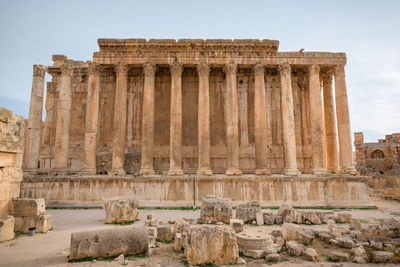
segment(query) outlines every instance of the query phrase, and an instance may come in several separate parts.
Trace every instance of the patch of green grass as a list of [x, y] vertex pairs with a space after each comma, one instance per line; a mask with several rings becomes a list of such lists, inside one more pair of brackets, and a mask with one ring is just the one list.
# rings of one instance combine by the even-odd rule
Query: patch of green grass
[[349, 229], [351, 231], [355, 230], [356, 229], [352, 226], [350, 226]]
[[129, 256], [124, 259], [132, 261], [144, 258], [148, 257], [147, 256], [146, 254], [140, 254], [142, 255], [130, 256]]
[[162, 241], [158, 239], [155, 241], [165, 244], [172, 244], [172, 241], [164, 240]]
[[390, 215], [396, 216], [400, 216], [400, 212], [391, 212]]
[[366, 224], [370, 222], [369, 221], [365, 219], [353, 219], [352, 218], [353, 222], [358, 221], [360, 223]]
[[185, 259], [181, 259], [182, 264], [186, 267], [190, 267], [190, 266], [187, 260]]
[[135, 223], [135, 221], [130, 221], [126, 222], [120, 222], [106, 223], [105, 224], [120, 225], [131, 225]]
[[85, 257], [87, 258], [80, 259], [76, 259], [68, 260], [69, 263], [73, 263], [86, 262], [95, 260], [95, 258], [91, 257]]
[[286, 258], [282, 258], [281, 257], [280, 262], [285, 262], [290, 260]]
[[329, 249], [331, 246], [331, 244], [327, 243], [324, 248], [327, 249]]

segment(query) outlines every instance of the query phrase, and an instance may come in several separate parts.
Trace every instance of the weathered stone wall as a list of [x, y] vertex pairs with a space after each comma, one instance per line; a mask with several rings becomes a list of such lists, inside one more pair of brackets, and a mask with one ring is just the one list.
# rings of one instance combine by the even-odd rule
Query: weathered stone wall
[[20, 184], [22, 180], [22, 170], [21, 170], [23, 158], [24, 138], [24, 121], [23, 117], [15, 115], [10, 111], [0, 107], [0, 218], [4, 218], [9, 212], [10, 205], [12, 197], [18, 197], [20, 190]]
[[312, 207], [366, 207], [370, 206], [366, 185], [366, 177], [342, 175], [334, 175], [326, 177], [305, 176], [301, 177], [285, 177], [275, 176], [261, 177], [253, 176], [234, 178], [223, 175], [218, 175], [214, 177], [196, 177], [191, 176], [175, 177], [167, 177], [161, 176], [157, 177], [135, 178], [99, 176], [93, 177], [43, 177], [25, 178], [21, 190], [21, 197], [45, 198], [49, 206], [58, 206], [101, 205], [103, 199], [121, 196], [135, 196], [142, 207], [194, 206], [200, 206], [202, 198], [211, 194], [225, 198], [231, 198], [235, 205], [257, 200], [264, 207], [279, 206], [289, 201], [293, 206]]

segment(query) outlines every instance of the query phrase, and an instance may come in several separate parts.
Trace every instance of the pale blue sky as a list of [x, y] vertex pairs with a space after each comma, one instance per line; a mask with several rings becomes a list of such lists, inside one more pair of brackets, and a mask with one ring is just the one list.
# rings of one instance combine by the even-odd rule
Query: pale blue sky
[[321, 51], [346, 52], [348, 59], [346, 70], [352, 131], [363, 131], [367, 140], [373, 141], [393, 132], [400, 132], [400, 1], [339, 1], [294, 1], [216, 1], [199, 0], [195, 1], [96, 1], [92, 0], [46, 1], [8, 1], [0, 0], [0, 105], [26, 117], [28, 116], [33, 64], [52, 65], [51, 54], [64, 54], [71, 58], [79, 60], [90, 60], [93, 52], [98, 50], [97, 38], [229, 38], [233, 39], [246, 38], [273, 39], [280, 41], [279, 51], [298, 51], [301, 47], [307, 51]]

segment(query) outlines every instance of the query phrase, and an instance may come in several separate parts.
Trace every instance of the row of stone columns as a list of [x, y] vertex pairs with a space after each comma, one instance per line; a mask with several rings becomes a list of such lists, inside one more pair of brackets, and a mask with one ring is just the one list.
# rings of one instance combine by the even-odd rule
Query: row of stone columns
[[[353, 163], [347, 93], [343, 66], [336, 66], [334, 70], [335, 78], [335, 103], [333, 98], [332, 85], [332, 71], [321, 76], [323, 83], [323, 104], [321, 94], [320, 71], [318, 65], [312, 65], [308, 67], [309, 79], [309, 100], [310, 108], [313, 169], [313, 174], [323, 174], [327, 172], [339, 173], [339, 164], [338, 149], [340, 153], [341, 170], [347, 173], [356, 173]], [[241, 175], [239, 163], [238, 94], [236, 77], [238, 68], [234, 62], [224, 66], [226, 77], [226, 103], [225, 107], [227, 147], [227, 175]], [[112, 165], [111, 175], [125, 175], [124, 164], [127, 106], [126, 102], [128, 66], [120, 63], [115, 66], [116, 80], [114, 111]], [[59, 94], [55, 144], [56, 150], [54, 168], [58, 170], [65, 170], [68, 165], [69, 134], [73, 68], [63, 64], [58, 87]], [[284, 175], [298, 175], [293, 104], [291, 81], [291, 68], [289, 64], [278, 65], [281, 84], [281, 100], [284, 152]], [[144, 66], [144, 83], [141, 156], [141, 174], [146, 175], [154, 175], [153, 157], [154, 151], [155, 65], [147, 62]], [[210, 104], [209, 81], [210, 65], [200, 62], [197, 67], [199, 77], [198, 118], [198, 175], [211, 175], [210, 158]], [[83, 173], [96, 174], [96, 156], [99, 115], [99, 94], [100, 90], [99, 67], [92, 63], [88, 67], [89, 78], [87, 98], [86, 123]], [[176, 62], [171, 64], [170, 163], [169, 175], [182, 175], [182, 64]], [[260, 63], [254, 65], [254, 82], [255, 86], [254, 107], [256, 163], [255, 175], [269, 175], [267, 144], [267, 121], [265, 91], [264, 65]], [[41, 119], [43, 104], [43, 90], [45, 67], [35, 65], [27, 137], [27, 147], [25, 153], [25, 170], [37, 169], [39, 154]], [[336, 117], [334, 111], [336, 102]], [[339, 150], [337, 145], [339, 136]]]

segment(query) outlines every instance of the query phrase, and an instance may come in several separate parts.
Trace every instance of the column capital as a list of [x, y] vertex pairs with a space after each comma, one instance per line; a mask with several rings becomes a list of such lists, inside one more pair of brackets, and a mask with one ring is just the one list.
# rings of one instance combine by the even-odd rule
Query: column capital
[[67, 76], [72, 77], [73, 75], [73, 67], [68, 65], [62, 65], [61, 68], [61, 72], [62, 76]]
[[156, 68], [155, 64], [148, 62], [143, 65], [144, 76], [147, 77], [153, 77], [155, 74]]
[[88, 73], [91, 74], [99, 74], [99, 67], [96, 63], [92, 62], [89, 62], [88, 69]]
[[35, 65], [37, 64], [33, 65], [33, 76], [44, 77], [47, 70], [47, 67], [42, 65]]
[[182, 74], [183, 69], [183, 65], [182, 64], [178, 62], [175, 62], [171, 64], [170, 65], [171, 76], [181, 76]]
[[288, 63], [284, 64], [280, 64], [278, 67], [280, 73], [284, 75], [290, 75], [291, 73], [291, 68], [290, 64], [286, 64]]
[[320, 69], [319, 65], [315, 64], [311, 65], [310, 64], [307, 68], [310, 75], [319, 75]]
[[322, 82], [323, 81], [332, 81], [333, 76], [333, 72], [332, 70], [328, 70], [328, 71], [321, 73]]
[[232, 62], [227, 64], [224, 67], [224, 72], [227, 74], [236, 74], [237, 70], [237, 64]]
[[199, 76], [208, 76], [210, 71], [210, 67], [209, 64], [205, 63], [206, 62], [202, 62], [196, 65]]
[[265, 68], [265, 64], [260, 63], [256, 63], [253, 67], [254, 73], [256, 75], [264, 75]]
[[126, 76], [129, 68], [128, 67], [126, 64], [122, 63], [117, 63], [114, 67], [115, 71], [117, 75], [121, 75]]
[[345, 76], [345, 74], [344, 65], [336, 65], [334, 68], [334, 72], [335, 76]]

